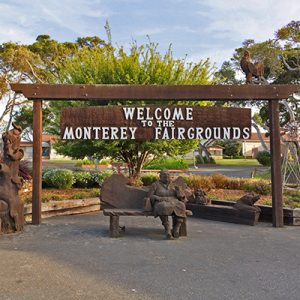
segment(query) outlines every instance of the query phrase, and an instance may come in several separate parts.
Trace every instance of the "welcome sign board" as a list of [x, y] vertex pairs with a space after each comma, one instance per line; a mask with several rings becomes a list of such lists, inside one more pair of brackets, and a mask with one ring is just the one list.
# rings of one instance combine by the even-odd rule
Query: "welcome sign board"
[[149, 106], [106, 106], [66, 108], [62, 110], [61, 121], [61, 138], [67, 140], [75, 140], [79, 139], [90, 140], [168, 140], [177, 139], [181, 140], [188, 139], [249, 139], [251, 136], [251, 110], [242, 108], [205, 107], [197, 106]]

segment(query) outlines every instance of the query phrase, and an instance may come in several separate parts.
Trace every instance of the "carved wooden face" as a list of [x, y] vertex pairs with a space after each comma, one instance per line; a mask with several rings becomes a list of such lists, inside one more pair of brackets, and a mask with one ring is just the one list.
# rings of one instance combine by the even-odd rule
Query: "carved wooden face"
[[164, 172], [160, 172], [160, 180], [161, 182], [166, 184], [170, 183], [170, 175], [168, 173]]
[[243, 56], [245, 57], [243, 58], [250, 59], [250, 55], [249, 51], [245, 51]]

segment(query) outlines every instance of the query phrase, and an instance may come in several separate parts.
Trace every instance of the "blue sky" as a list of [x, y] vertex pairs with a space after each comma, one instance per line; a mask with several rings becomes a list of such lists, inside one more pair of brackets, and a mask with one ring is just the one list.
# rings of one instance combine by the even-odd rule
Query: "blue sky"
[[208, 57], [218, 66], [230, 58], [235, 48], [239, 47], [244, 40], [250, 38], [260, 41], [273, 37], [274, 31], [292, 20], [300, 19], [300, 0], [250, 0], [246, 1], [228, 0], [213, 0], [209, 1], [195, 0], [88, 0], [0, 0], [0, 42], [15, 41], [22, 43], [32, 43], [39, 34], [49, 34], [52, 38], [62, 41], [75, 41], [77, 37], [95, 35], [106, 38], [104, 27], [106, 19], [110, 22], [113, 44], [128, 47], [132, 41], [136, 41], [140, 44], [146, 42], [148, 34], [153, 42], [158, 42], [160, 51], [165, 52], [171, 43], [174, 57], [183, 58], [186, 54], [189, 60], [197, 62]]

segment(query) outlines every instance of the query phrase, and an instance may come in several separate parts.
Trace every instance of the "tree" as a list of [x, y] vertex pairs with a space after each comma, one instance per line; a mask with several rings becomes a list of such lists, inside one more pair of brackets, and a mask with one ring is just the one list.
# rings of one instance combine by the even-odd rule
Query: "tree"
[[235, 158], [236, 157], [241, 156], [242, 145], [241, 142], [234, 140], [224, 140], [217, 143], [217, 144], [223, 147], [224, 147], [223, 154], [227, 156]]
[[[137, 84], [211, 84], [213, 71], [208, 60], [202, 61], [197, 64], [187, 63], [184, 60], [172, 58], [171, 47], [163, 57], [157, 50], [158, 45], [151, 42], [141, 46], [132, 43], [128, 55], [123, 48], [115, 49], [110, 45], [103, 47], [95, 47], [91, 48], [83, 47], [73, 58], [66, 61], [62, 70], [61, 75], [65, 83]], [[146, 160], [150, 158], [156, 158], [165, 155], [173, 156], [187, 153], [196, 147], [198, 141], [189, 140], [181, 141], [168, 140], [170, 141], [147, 141], [143, 142], [133, 141], [89, 141], [88, 143], [80, 141], [73, 142], [67, 141], [59, 141], [56, 146], [57, 151], [62, 154], [78, 158], [88, 155], [99, 158], [105, 156], [109, 156], [123, 161], [127, 163], [132, 177], [138, 177], [143, 166]], [[58, 111], [57, 106], [57, 102], [50, 103], [51, 111]], [[83, 105], [95, 105], [95, 101], [89, 101]], [[118, 101], [109, 101], [104, 104], [118, 104]], [[76, 102], [72, 102], [67, 105], [82, 105], [82, 103]], [[135, 102], [135, 104], [144, 105], [145, 101]], [[190, 101], [189, 104], [201, 104], [196, 101]], [[184, 103], [171, 101], [167, 104]], [[127, 101], [126, 104], [132, 104], [132, 101]], [[209, 102], [201, 102], [205, 105]], [[103, 105], [103, 102], [96, 104]], [[55, 124], [53, 124], [53, 129], [55, 129]], [[158, 103], [153, 101], [152, 104]]]
[[[79, 43], [58, 43], [57, 41], [53, 40], [47, 35], [39, 35], [34, 43], [30, 45], [24, 45], [11, 42], [0, 44], [0, 97], [1, 101], [6, 101], [6, 106], [0, 118], [0, 124], [4, 122], [4, 117], [8, 114], [10, 120], [7, 125], [8, 128], [11, 122], [14, 106], [26, 105], [26, 99], [19, 95], [14, 93], [10, 90], [9, 83], [20, 83], [24, 82], [29, 83], [55, 83], [60, 82], [59, 73], [61, 67], [66, 59], [72, 56], [79, 46]], [[27, 105], [31, 106], [28, 102]]]
[[[0, 60], [0, 74], [6, 74], [2, 90], [4, 94], [8, 92], [15, 97], [17, 96], [10, 92], [7, 83], [16, 82], [49, 83], [115, 84], [211, 84], [215, 82], [214, 69], [210, 64], [209, 60], [205, 60], [198, 63], [188, 63], [183, 59], [175, 59], [172, 54], [171, 46], [163, 56], [158, 51], [158, 45], [151, 42], [140, 46], [133, 42], [127, 54], [123, 47], [117, 49], [112, 46], [110, 37], [108, 43], [98, 37], [88, 37], [78, 38], [76, 42], [60, 43], [52, 39], [47, 35], [39, 35], [34, 43], [30, 45], [21, 45], [14, 43], [6, 43], [1, 45]], [[152, 142], [112, 141], [91, 141], [87, 142], [77, 141], [58, 141], [56, 147], [59, 153], [76, 158], [87, 156], [97, 157], [110, 156], [117, 159], [121, 159], [130, 166], [130, 176], [138, 176], [145, 161], [151, 157], [153, 158], [164, 155], [172, 156], [186, 153], [196, 147], [197, 141], [156, 141]], [[118, 101], [97, 102], [93, 101], [80, 102], [76, 101], [44, 101], [43, 110], [48, 112], [43, 124], [45, 132], [59, 134], [60, 111], [63, 107], [70, 106], [119, 104]], [[30, 138], [31, 126], [31, 103], [23, 103], [23, 106], [14, 112], [14, 118], [25, 130]], [[171, 101], [164, 104], [185, 104], [206, 105], [210, 102], [201, 101], [177, 102]], [[110, 34], [110, 27], [106, 23], [106, 31]], [[10, 102], [10, 114], [15, 102]], [[144, 105], [145, 101], [141, 101], [135, 104]], [[132, 100], [125, 103], [132, 104]], [[156, 104], [157, 100], [151, 103]]]
[[[300, 21], [291, 21], [290, 23], [276, 31], [273, 39], [257, 43], [253, 40], [250, 39], [245, 41], [241, 47], [236, 49], [229, 66], [232, 71], [240, 71], [240, 60], [245, 50], [250, 51], [254, 62], [263, 62], [265, 67], [265, 76], [270, 84], [283, 84], [287, 83], [298, 84], [300, 83]], [[282, 100], [280, 106], [280, 124], [282, 128], [288, 121], [299, 118], [300, 108], [299, 98], [298, 100], [292, 97], [287, 100]], [[253, 126], [258, 130], [258, 134], [260, 134], [259, 125], [269, 132], [269, 113], [266, 101], [253, 102], [249, 101], [249, 105], [255, 105], [259, 111], [253, 118]], [[226, 79], [230, 84], [229, 80], [232, 80], [232, 72], [225, 73], [224, 66], [221, 70], [223, 74], [229, 74]], [[262, 139], [261, 139], [264, 149], [269, 151]], [[299, 153], [300, 150], [299, 143], [295, 143]], [[235, 105], [239, 104], [237, 101]]]

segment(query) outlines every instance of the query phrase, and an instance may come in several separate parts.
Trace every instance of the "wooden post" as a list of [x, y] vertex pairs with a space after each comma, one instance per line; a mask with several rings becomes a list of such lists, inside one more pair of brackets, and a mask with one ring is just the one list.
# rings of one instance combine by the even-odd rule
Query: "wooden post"
[[32, 224], [37, 225], [41, 223], [41, 209], [42, 187], [42, 100], [34, 100], [33, 111], [33, 178], [32, 201]]
[[280, 137], [279, 114], [279, 100], [269, 101], [270, 129], [270, 147], [272, 160], [271, 165], [272, 190], [272, 218], [274, 227], [283, 227], [283, 206], [282, 187], [281, 164], [281, 156]]

